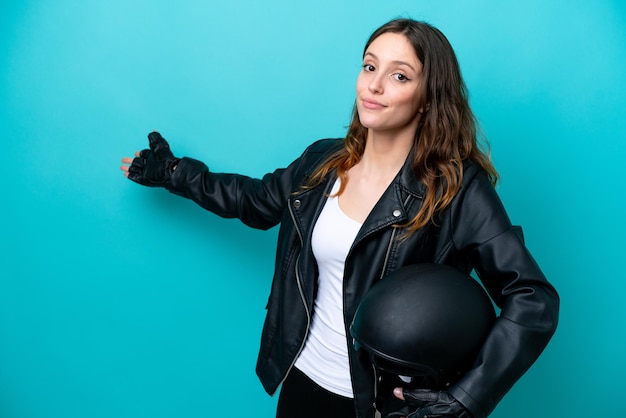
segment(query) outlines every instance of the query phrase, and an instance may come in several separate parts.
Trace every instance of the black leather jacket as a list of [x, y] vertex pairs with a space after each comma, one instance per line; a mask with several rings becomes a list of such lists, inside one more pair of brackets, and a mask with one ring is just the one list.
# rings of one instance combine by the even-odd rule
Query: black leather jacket
[[[472, 369], [450, 388], [449, 392], [470, 410], [475, 418], [486, 417], [510, 388], [538, 357], [554, 333], [557, 324], [559, 299], [555, 290], [548, 282], [524, 245], [520, 229], [512, 226], [499, 198], [484, 172], [475, 164], [468, 162], [464, 169], [462, 188], [449, 206], [440, 215], [435, 223], [421, 229], [405, 240], [398, 240], [401, 229], [392, 227], [412, 219], [420, 207], [425, 187], [412, 173], [407, 163], [399, 173], [365, 221], [346, 259], [344, 283], [344, 322], [346, 335], [359, 302], [373, 285], [392, 271], [406, 265], [424, 262], [448, 264], [468, 273], [474, 268], [501, 312]], [[256, 373], [269, 394], [275, 393], [298, 356], [306, 340], [311, 320], [317, 281], [317, 265], [311, 249], [311, 233], [335, 178], [331, 173], [320, 186], [304, 190], [300, 187], [317, 166], [332, 152], [343, 144], [342, 140], [329, 139], [315, 142], [293, 164], [257, 179], [234, 174], [211, 173], [203, 163], [187, 158], [181, 160], [167, 188], [172, 192], [191, 199], [219, 216], [239, 219], [251, 227], [265, 229], [280, 224], [274, 277], [268, 303]], [[374, 417], [373, 403], [375, 383], [373, 369], [363, 350], [355, 351], [350, 337], [347, 341], [357, 417]]]

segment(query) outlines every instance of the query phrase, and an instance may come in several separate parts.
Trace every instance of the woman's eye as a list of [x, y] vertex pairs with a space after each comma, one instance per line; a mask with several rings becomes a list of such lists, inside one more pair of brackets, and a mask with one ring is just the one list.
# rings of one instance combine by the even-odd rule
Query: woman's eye
[[393, 78], [398, 81], [403, 82], [409, 81], [409, 79], [403, 74], [399, 73], [395, 73], [394, 75], [393, 73]]
[[371, 72], [375, 70], [375, 67], [373, 65], [369, 64], [364, 64], [362, 67], [364, 71], [369, 72]]

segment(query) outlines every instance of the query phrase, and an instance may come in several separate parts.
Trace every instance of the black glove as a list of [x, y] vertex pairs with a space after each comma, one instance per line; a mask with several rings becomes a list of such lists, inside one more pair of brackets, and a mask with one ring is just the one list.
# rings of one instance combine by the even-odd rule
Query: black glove
[[472, 418], [471, 414], [465, 407], [446, 391], [435, 391], [424, 389], [406, 389], [402, 392], [406, 402], [410, 405], [419, 406], [416, 410], [405, 418]]
[[142, 185], [152, 187], [166, 187], [180, 159], [174, 157], [167, 142], [157, 131], [148, 134], [150, 149], [145, 149], [140, 152], [138, 157], [134, 158], [128, 169], [128, 178]]

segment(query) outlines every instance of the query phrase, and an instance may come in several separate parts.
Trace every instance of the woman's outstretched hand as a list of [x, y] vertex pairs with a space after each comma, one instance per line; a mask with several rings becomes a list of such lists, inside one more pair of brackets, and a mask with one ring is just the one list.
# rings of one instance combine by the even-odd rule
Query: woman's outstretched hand
[[126, 177], [139, 184], [151, 187], [166, 187], [180, 159], [176, 158], [171, 151], [168, 143], [158, 132], [154, 131], [148, 135], [149, 143], [149, 148], [135, 153], [135, 158], [126, 157], [122, 158], [122, 166], [120, 167]]

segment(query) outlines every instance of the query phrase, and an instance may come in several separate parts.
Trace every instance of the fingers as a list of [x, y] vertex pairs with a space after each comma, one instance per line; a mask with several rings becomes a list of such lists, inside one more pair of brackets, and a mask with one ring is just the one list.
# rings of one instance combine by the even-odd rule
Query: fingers
[[124, 172], [124, 177], [128, 177], [130, 172], [131, 173], [139, 168], [142, 168], [144, 164], [144, 160], [141, 156], [141, 152], [137, 151], [135, 154], [136, 158], [124, 157], [121, 160], [122, 164], [119, 169]]
[[157, 152], [161, 149], [165, 148], [169, 148], [169, 146], [166, 140], [162, 137], [160, 133], [156, 131], [152, 131], [148, 136], [149, 141], [150, 145], [150, 149], [155, 152]]
[[153, 143], [164, 139], [159, 132], [155, 130], [155, 131], [150, 132], [148, 135], [149, 142], [152, 144]]
[[132, 159], [127, 157], [123, 158], [122, 159], [122, 165], [120, 166], [120, 170], [123, 171], [125, 176], [127, 176], [128, 175], [129, 165], [132, 164]]
[[[127, 157], [123, 157], [121, 160], [122, 164], [120, 167], [121, 170], [127, 172], [130, 165], [133, 163], [134, 159], [134, 158]], [[135, 154], [136, 158], [140, 156], [140, 154], [138, 150]]]
[[132, 165], [128, 166], [125, 172], [126, 177], [138, 183], [143, 184], [144, 173], [144, 169], [146, 160], [140, 157], [137, 157], [132, 160]]
[[412, 390], [403, 390], [402, 393], [405, 400], [412, 403], [417, 404], [424, 404], [439, 401], [441, 396], [440, 392], [423, 389], [414, 389]]
[[398, 387], [393, 390], [394, 397], [395, 396], [399, 399], [404, 400], [403, 389], [400, 387]]

